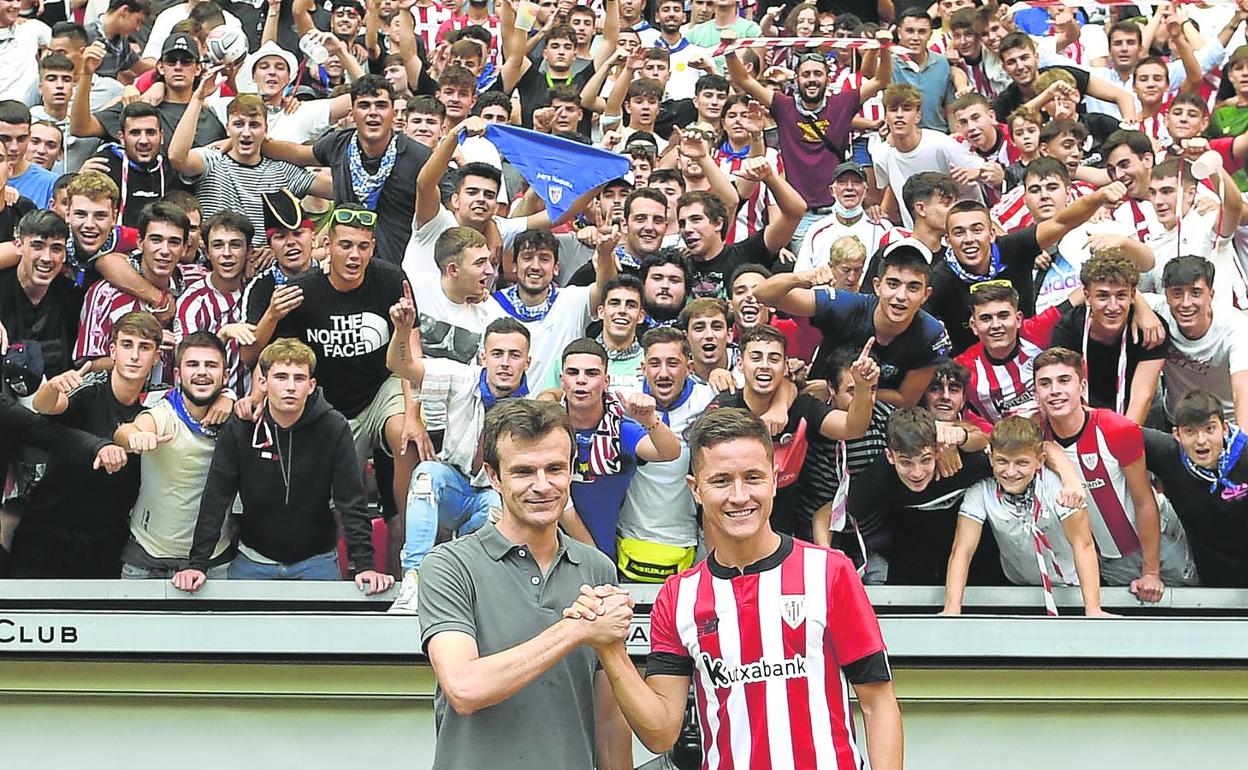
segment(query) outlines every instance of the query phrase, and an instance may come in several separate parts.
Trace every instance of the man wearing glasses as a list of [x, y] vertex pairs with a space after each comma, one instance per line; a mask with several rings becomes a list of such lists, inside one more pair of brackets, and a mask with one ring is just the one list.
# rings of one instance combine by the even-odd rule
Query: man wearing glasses
[[[409, 481], [418, 454], [414, 451], [404, 452], [405, 399], [402, 384], [386, 367], [386, 350], [395, 329], [389, 318], [389, 308], [403, 296], [404, 276], [397, 267], [373, 258], [376, 245], [374, 229], [378, 224], [377, 214], [357, 204], [342, 204], [332, 214], [328, 245], [329, 271], [314, 270], [303, 273], [288, 281], [302, 290], [302, 301], [278, 322], [273, 329], [257, 328], [254, 349], [262, 349], [272, 338], [293, 337], [306, 343], [317, 356], [316, 378], [328, 403], [347, 418], [361, 468], [375, 447], [381, 447], [395, 458], [394, 489], [400, 524], [390, 528], [400, 544], [402, 539], [402, 513]], [[258, 399], [253, 398], [247, 408], [254, 409]], [[372, 565], [355, 565], [362, 570]]]

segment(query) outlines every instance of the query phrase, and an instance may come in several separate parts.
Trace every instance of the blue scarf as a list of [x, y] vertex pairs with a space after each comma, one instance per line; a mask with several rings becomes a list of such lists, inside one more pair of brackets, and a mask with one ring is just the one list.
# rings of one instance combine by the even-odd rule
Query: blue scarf
[[87, 270], [96, 257], [114, 252], [120, 237], [120, 227], [116, 225], [101, 248], [95, 254], [91, 255], [84, 261], [80, 261], [76, 252], [76, 241], [71, 232], [71, 237], [66, 240], [66, 249], [65, 270], [69, 273], [76, 287], [83, 287]]
[[995, 279], [1001, 275], [1005, 269], [1000, 256], [998, 245], [994, 242], [991, 246], [991, 259], [987, 275], [974, 275], [968, 272], [957, 259], [952, 248], [945, 250], [945, 260], [951, 271], [965, 284], [969, 285], [983, 281]]
[[526, 305], [519, 296], [519, 286], [514, 284], [503, 289], [494, 292], [493, 296], [502, 308], [514, 318], [522, 322], [534, 322], [543, 320], [549, 313], [552, 308], [558, 293], [557, 287], [553, 284], [550, 286], [548, 295], [541, 304], [534, 306]]
[[733, 150], [729, 142], [725, 140], [718, 149], [722, 159], [743, 160], [749, 156], [751, 149], [751, 145], [747, 145], [740, 151]]
[[1209, 493], [1215, 493], [1222, 487], [1221, 497], [1225, 500], [1232, 500], [1241, 498], [1248, 494], [1248, 484], [1233, 484], [1228, 479], [1229, 474], [1248, 445], [1248, 436], [1238, 427], [1231, 424], [1223, 450], [1219, 457], [1216, 475], [1209, 469], [1196, 465], [1180, 445], [1180, 455], [1185, 468], [1194, 476], [1202, 480], [1211, 482]]
[[207, 426], [194, 419], [187, 410], [184, 400], [184, 395], [179, 387], [174, 387], [168, 391], [166, 397], [178, 418], [195, 434], [213, 439], [218, 436], [218, 428], [214, 426]]
[[688, 39], [682, 36], [681, 40], [677, 44], [673, 45], [669, 44], [661, 36], [656, 42], [656, 47], [665, 49], [671, 54], [677, 53], [683, 50], [690, 45]]
[[510, 394], [501, 398], [494, 395], [487, 384], [486, 371], [482, 368], [479, 379], [479, 390], [486, 412], [493, 408], [500, 400], [505, 400], [509, 398], [525, 398], [529, 393], [527, 382], [527, 377], [523, 374], [519, 386]]
[[627, 253], [622, 245], [616, 247], [614, 254], [621, 268], [630, 269], [639, 269], [641, 265], [639, 260]]
[[352, 190], [357, 200], [369, 209], [374, 211], [381, 192], [395, 166], [397, 155], [397, 134], [392, 135], [390, 142], [381, 159], [377, 172], [371, 175], [364, 167], [363, 153], [357, 134], [349, 144], [348, 151], [348, 161]]
[[[670, 412], [679, 408], [687, 402], [693, 391], [695, 382], [691, 378], [687, 378], [683, 388], [681, 392], [669, 407], [664, 408], [656, 403], [656, 409], [665, 425], [670, 426]], [[642, 392], [648, 395], [652, 394], [648, 381], [643, 381]]]
[[488, 90], [497, 80], [499, 76], [498, 70], [493, 62], [487, 62], [482, 71], [482, 74], [477, 78], [476, 85], [477, 93], [480, 94]]
[[[271, 266], [270, 271], [274, 281], [274, 287], [277, 288], [286, 285], [291, 279], [287, 277], [285, 273], [281, 270], [279, 265], [276, 262]], [[316, 259], [312, 260], [308, 269], [310, 270], [319, 269], [319, 264]]]

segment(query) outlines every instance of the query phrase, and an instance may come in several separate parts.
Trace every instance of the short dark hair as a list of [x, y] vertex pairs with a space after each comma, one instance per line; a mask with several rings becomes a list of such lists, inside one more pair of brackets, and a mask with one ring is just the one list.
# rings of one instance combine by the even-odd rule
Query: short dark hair
[[1052, 178], [1057, 178], [1066, 186], [1070, 185], [1069, 173], [1065, 164], [1050, 156], [1040, 156], [1026, 166], [1023, 178], [1025, 186], [1029, 179], [1042, 180]]
[[446, 112], [445, 105], [434, 97], [425, 95], [412, 98], [407, 103], [407, 114], [435, 115], [440, 118], [445, 118]]
[[942, 381], [955, 383], [965, 390], [969, 387], [970, 381], [970, 370], [964, 365], [954, 360], [950, 359], [943, 364], [937, 367], [933, 373], [932, 381]]
[[532, 441], [560, 431], [567, 436], [573, 454], [576, 450], [576, 440], [573, 426], [566, 410], [556, 403], [531, 399], [507, 399], [486, 413], [482, 445], [484, 463], [493, 469], [496, 473], [500, 472], [498, 445], [501, 439], [507, 437], [528, 441]]
[[[497, 91], [487, 91], [478, 97], [471, 110], [471, 114], [479, 116], [487, 107], [501, 107], [505, 109], [510, 117], [511, 111], [511, 100], [505, 95]], [[412, 107], [409, 103], [409, 113]]]
[[776, 343], [780, 345], [782, 351], [787, 357], [788, 347], [788, 341], [784, 334], [774, 327], [767, 324], [758, 324], [746, 332], [741, 338], [739, 344], [740, 349], [743, 354], [751, 343]]
[[486, 347], [489, 337], [494, 334], [521, 334], [525, 339], [527, 344], [531, 342], [531, 334], [528, 328], [511, 316], [502, 316], [491, 321], [487, 326], [482, 336], [482, 350]]
[[51, 39], [67, 38], [79, 43], [85, 47], [89, 42], [88, 34], [84, 26], [72, 21], [61, 21], [53, 25], [51, 29]]
[[715, 90], [719, 91], [730, 92], [730, 85], [727, 79], [722, 76], [715, 74], [705, 74], [698, 78], [695, 84], [695, 95], [705, 90]]
[[1192, 390], [1184, 394], [1175, 405], [1173, 420], [1176, 427], [1192, 427], [1202, 425], [1207, 422], [1210, 418], [1215, 417], [1225, 422], [1222, 403], [1218, 396], [1204, 390]]
[[664, 213], [666, 213], [667, 205], [667, 198], [659, 191], [650, 187], [643, 187], [635, 189], [629, 193], [624, 202], [623, 208], [626, 219], [631, 214], [632, 203], [638, 199], [645, 199], [660, 204], [664, 209]]
[[109, 12], [114, 11], [120, 8], [124, 8], [132, 12], [139, 12], [149, 16], [151, 12], [151, 5], [150, 0], [110, 0], [107, 9]]
[[438, 90], [448, 86], [456, 88], [469, 88], [475, 96], [476, 78], [469, 70], [461, 66], [452, 65], [448, 67], [442, 72], [438, 82]]
[[220, 354], [223, 364], [228, 360], [227, 349], [224, 342], [214, 333], [206, 331], [196, 331], [185, 336], [177, 346], [175, 353], [175, 365], [180, 365], [186, 351], [192, 348], [211, 348]]
[[661, 326], [649, 330], [641, 337], [641, 344], [644, 350], [648, 352], [651, 347], [658, 344], [673, 343], [678, 344], [687, 360], [692, 358], [692, 350], [687, 336], [678, 329], [671, 326]]
[[555, 39], [562, 39], [570, 41], [575, 48], [577, 41], [575, 30], [569, 25], [564, 23], [560, 23], [552, 26], [546, 33], [546, 40], [549, 41]]
[[1209, 117], [1209, 108], [1203, 97], [1196, 93], [1182, 92], [1175, 95], [1167, 107], [1167, 112], [1178, 106], [1189, 106], [1195, 108], [1203, 115]]
[[564, 348], [560, 357], [560, 370], [564, 367], [568, 358], [574, 355], [591, 355], [600, 359], [605, 367], [608, 363], [608, 355], [603, 345], [596, 340], [586, 337], [571, 340]]
[[774, 457], [774, 448], [769, 431], [761, 419], [745, 409], [737, 408], [717, 408], [707, 412], [697, 419], [688, 431], [687, 440], [690, 452], [691, 471], [696, 474], [701, 463], [702, 451], [728, 441], [743, 439], [754, 440], [764, 446], [770, 464]]
[[1129, 35], [1135, 39], [1137, 43], [1142, 43], [1143, 37], [1142, 27], [1138, 22], [1130, 20], [1122, 20], [1113, 24], [1108, 30], [1107, 38], [1111, 38], [1116, 33], [1121, 33]]
[[541, 250], [545, 249], [552, 252], [556, 261], [560, 259], [560, 246], [558, 240], [550, 230], [530, 229], [518, 234], [513, 242], [513, 256], [518, 256], [525, 249]]
[[1203, 279], [1207, 287], [1213, 288], [1216, 270], [1215, 265], [1210, 261], [1198, 255], [1183, 255], [1170, 260], [1163, 269], [1162, 280], [1163, 287], [1167, 289], [1177, 287], [1194, 285], [1198, 280]]
[[158, 128], [161, 114], [158, 108], [146, 102], [140, 100], [136, 100], [122, 108], [119, 120], [120, 131], [124, 134], [128, 121], [143, 118], [156, 118], [158, 122]]
[[860, 350], [848, 347], [834, 349], [825, 361], [824, 376], [830, 390], [835, 393], [839, 393], [839, 384], [843, 374], [848, 373], [860, 354]]
[[749, 274], [756, 274], [761, 275], [764, 279], [772, 277], [773, 272], [766, 267], [757, 263], [745, 263], [737, 267], [732, 273], [729, 280], [726, 285], [727, 290], [730, 296], [736, 282], [741, 276]]
[[[1046, 144], [1064, 134], [1069, 134], [1081, 144], [1088, 138], [1088, 130], [1082, 123], [1068, 120], [1051, 120], [1042, 125], [1039, 135], [1039, 141]], [[1103, 151], [1103, 157], [1108, 154]]]
[[[685, 180], [679, 169], [673, 168], [664, 168], [660, 167], [652, 170], [648, 180], [647, 187], [653, 188], [657, 183], [671, 181], [677, 183], [683, 191], [687, 188]], [[677, 208], [679, 211], [679, 201]]]
[[925, 7], [921, 7], [918, 5], [911, 5], [897, 15], [896, 23], [899, 27], [903, 21], [908, 18], [912, 18], [925, 20], [930, 26], [934, 25], [933, 19], [928, 14]]
[[885, 433], [885, 444], [892, 453], [902, 455], [914, 455], [936, 446], [936, 419], [933, 413], [921, 406], [897, 408], [887, 419]]
[[1072, 368], [1077, 372], [1080, 379], [1084, 379], [1084, 358], [1080, 353], [1066, 348], [1058, 347], [1051, 347], [1038, 354], [1032, 362], [1033, 380], [1043, 368], [1055, 365], [1062, 365]]
[[393, 86], [383, 75], [368, 74], [351, 84], [350, 92], [352, 104], [361, 97], [386, 95], [393, 102], [395, 98]]
[[163, 201], [156, 201], [144, 207], [140, 214], [138, 226], [141, 237], [145, 238], [151, 223], [163, 223], [173, 225], [181, 230], [184, 239], [189, 236], [190, 227], [189, 220], [185, 212], [180, 208]]
[[1020, 299], [1018, 292], [1012, 285], [990, 281], [972, 284], [970, 292], [970, 304], [973, 309], [994, 302], [1006, 302], [1016, 309], [1019, 307]]
[[644, 283], [651, 269], [667, 265], [677, 266], [682, 272], [686, 293], [692, 287], [693, 281], [689, 261], [680, 249], [675, 247], [664, 247], [642, 260], [639, 277]]
[[447, 229], [437, 238], [434, 248], [434, 255], [435, 263], [440, 273], [445, 273], [448, 265], [458, 261], [465, 249], [486, 246], [486, 241], [480, 232], [468, 227], [458, 226]]
[[574, 102], [580, 107], [580, 99], [579, 92], [574, 85], [561, 83], [548, 90], [545, 105], [548, 106], [555, 101]]
[[948, 211], [948, 218], [956, 214], [967, 213], [982, 213], [991, 223], [991, 211], [982, 203], [975, 200], [961, 200], [954, 204]]
[[65, 221], [53, 211], [44, 209], [31, 211], [24, 215], [18, 223], [17, 234], [19, 238], [35, 237], [46, 238], [57, 238], [68, 241], [70, 235], [70, 231]]
[[623, 288], [637, 293], [639, 300], [644, 299], [644, 287], [641, 281], [635, 276], [628, 274], [619, 274], [607, 282], [602, 291], [601, 301], [604, 305], [611, 292], [617, 289]]
[[942, 198], [955, 199], [958, 194], [958, 187], [948, 174], [932, 171], [918, 173], [910, 177], [904, 182], [902, 190], [902, 203], [913, 216], [917, 202], [929, 202], [933, 197], [938, 196]]
[[0, 123], [16, 125], [24, 125], [29, 126], [32, 120], [30, 110], [23, 102], [16, 100], [9, 99], [0, 101]]
[[66, 55], [56, 52], [50, 52], [43, 57], [39, 62], [39, 71], [41, 76], [47, 71], [68, 72], [73, 73], [75, 69], [73, 62]]
[[492, 181], [501, 188], [502, 182], [502, 174], [498, 168], [486, 162], [472, 162], [465, 164], [457, 170], [455, 181], [455, 187], [456, 191], [460, 190], [468, 177], [475, 177], [484, 178]]
[[1153, 154], [1153, 149], [1151, 141], [1147, 135], [1140, 131], [1120, 129], [1110, 134], [1101, 147], [1102, 158], [1108, 159], [1113, 151], [1124, 145], [1130, 149], [1133, 154], [1141, 157], [1146, 154]]
[[677, 202], [677, 208], [678, 218], [680, 211], [690, 205], [701, 204], [705, 215], [713, 221], [719, 220], [719, 232], [721, 237], [725, 235], [730, 222], [728, 218], [728, 213], [724, 202], [712, 192], [708, 190], [692, 190], [682, 194]]
[[1034, 42], [1029, 35], [1024, 32], [1016, 31], [1005, 36], [999, 45], [998, 52], [999, 56], [1004, 56], [1005, 52], [1017, 48], [1024, 47], [1034, 51], [1036, 47]]
[[205, 247], [209, 242], [209, 233], [215, 228], [223, 228], [237, 231], [242, 234], [249, 249], [255, 234], [255, 228], [250, 218], [239, 212], [227, 208], [220, 211], [209, 219], [201, 223], [201, 237]]

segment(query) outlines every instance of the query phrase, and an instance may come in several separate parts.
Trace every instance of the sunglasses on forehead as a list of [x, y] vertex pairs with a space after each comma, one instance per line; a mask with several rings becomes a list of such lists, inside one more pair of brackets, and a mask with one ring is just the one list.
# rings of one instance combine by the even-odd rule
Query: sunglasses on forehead
[[1006, 279], [994, 279], [992, 280], [981, 281], [970, 285], [969, 291], [972, 295], [988, 287], [1013, 288], [1012, 282]]
[[814, 52], [812, 53], [805, 53], [798, 56], [797, 61], [798, 65], [809, 62], [815, 61], [823, 63], [826, 65], [827, 61], [825, 54]]

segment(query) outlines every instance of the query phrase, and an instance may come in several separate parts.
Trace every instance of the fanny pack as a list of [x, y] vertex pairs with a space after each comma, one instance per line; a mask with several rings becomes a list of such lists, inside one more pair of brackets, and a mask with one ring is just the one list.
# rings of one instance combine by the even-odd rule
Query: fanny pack
[[637, 582], [660, 583], [670, 576], [678, 573], [692, 566], [696, 550], [694, 546], [675, 546], [622, 537], [617, 539], [617, 565], [624, 578]]

